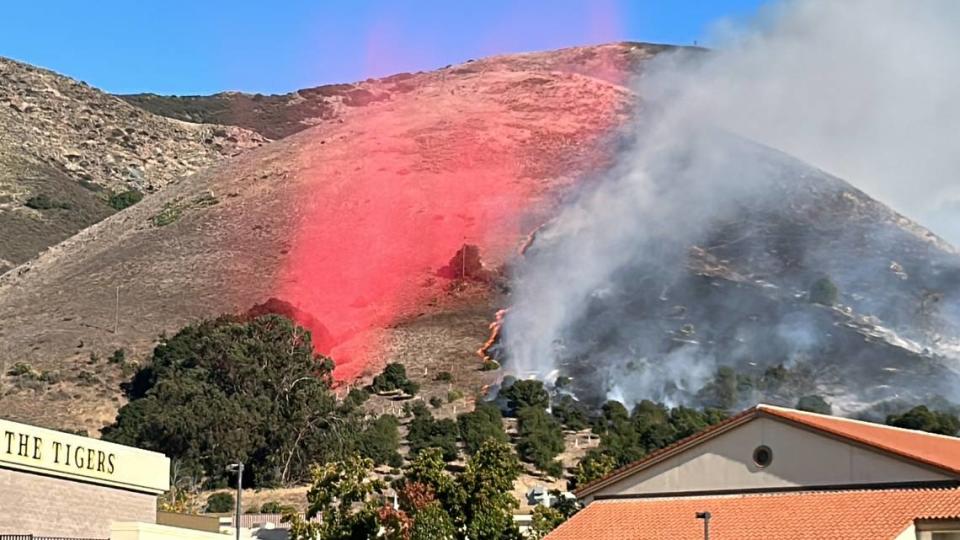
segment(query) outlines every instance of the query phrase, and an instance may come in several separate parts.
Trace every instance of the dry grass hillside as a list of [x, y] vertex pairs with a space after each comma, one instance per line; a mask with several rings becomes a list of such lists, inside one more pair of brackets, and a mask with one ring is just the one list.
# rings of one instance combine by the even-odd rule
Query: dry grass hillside
[[260, 135], [237, 127], [191, 124], [154, 115], [80, 82], [46, 70], [0, 57], [0, 231], [0, 273], [35, 256], [39, 252], [113, 213], [106, 201], [111, 194], [133, 189], [150, 193], [177, 178], [266, 142]]
[[504, 55], [469, 61], [437, 71], [412, 73], [400, 73], [380, 79], [370, 79], [353, 83], [325, 85], [279, 95], [248, 94], [240, 92], [225, 92], [207, 96], [165, 96], [153, 94], [122, 95], [117, 97], [156, 114], [190, 122], [234, 125], [253, 130], [271, 139], [280, 139], [316, 125], [334, 121], [354, 109], [374, 103], [393, 100], [400, 96], [441, 80], [489, 71], [544, 72], [553, 71], [578, 74], [618, 84], [624, 84], [632, 73], [636, 73], [644, 62], [658, 53], [675, 48], [665, 45], [626, 42], [586, 47], [577, 47], [553, 51]]
[[[447, 369], [469, 394], [489, 380], [489, 374], [477, 371], [476, 349], [482, 344], [497, 305], [498, 280], [455, 279], [440, 272], [464, 241], [479, 245], [486, 270], [497, 276], [530, 230], [544, 219], [565, 187], [606, 162], [598, 144], [628, 117], [631, 100], [627, 89], [606, 77], [556, 70], [557, 58], [577, 57], [647, 58], [660, 49], [626, 44], [541, 54], [504, 57], [452, 67], [381, 85], [410, 85], [363, 106], [343, 107], [334, 118], [303, 120], [318, 125], [190, 176], [157, 176], [167, 186], [138, 204], [95, 224], [0, 278], [0, 359], [4, 364], [0, 402], [5, 417], [53, 427], [96, 430], [112, 420], [119, 403], [123, 364], [106, 359], [117, 349], [125, 349], [127, 361], [145, 358], [161, 333], [170, 333], [200, 318], [244, 310], [274, 296], [306, 310], [329, 328], [333, 337], [330, 353], [353, 376], [363, 376], [389, 360], [405, 362], [416, 379], [426, 382], [425, 393], [445, 393], [448, 385], [432, 382], [432, 373]], [[125, 183], [108, 176], [103, 162], [89, 161], [84, 167], [108, 188]], [[160, 121], [156, 116], [123, 110], [141, 123]], [[212, 129], [171, 123], [169, 129], [195, 130]]]

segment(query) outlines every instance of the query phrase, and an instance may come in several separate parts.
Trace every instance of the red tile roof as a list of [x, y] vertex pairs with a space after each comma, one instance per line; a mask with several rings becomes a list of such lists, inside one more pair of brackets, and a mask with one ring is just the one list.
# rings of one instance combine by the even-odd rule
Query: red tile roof
[[866, 446], [938, 469], [949, 474], [960, 475], [960, 438], [951, 437], [904, 429], [878, 424], [761, 404], [744, 411], [700, 432], [647, 455], [642, 459], [616, 470], [604, 477], [584, 485], [576, 490], [577, 497], [583, 497], [632, 474], [761, 416], [782, 421], [823, 434], [836, 437], [852, 443]]
[[703, 521], [695, 518], [696, 512], [711, 512], [710, 539], [715, 540], [816, 540], [827, 539], [872, 540], [894, 539], [917, 519], [960, 519], [960, 488], [908, 489], [827, 491], [697, 497], [603, 500], [593, 502], [547, 536], [545, 540], [629, 540], [694, 539], [703, 538]]

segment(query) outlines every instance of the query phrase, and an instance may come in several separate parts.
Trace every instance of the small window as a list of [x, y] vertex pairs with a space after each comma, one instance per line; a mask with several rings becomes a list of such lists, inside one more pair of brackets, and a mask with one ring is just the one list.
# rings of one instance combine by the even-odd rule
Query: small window
[[772, 450], [768, 446], [762, 445], [753, 450], [753, 462], [760, 468], [764, 468], [770, 465], [773, 459]]

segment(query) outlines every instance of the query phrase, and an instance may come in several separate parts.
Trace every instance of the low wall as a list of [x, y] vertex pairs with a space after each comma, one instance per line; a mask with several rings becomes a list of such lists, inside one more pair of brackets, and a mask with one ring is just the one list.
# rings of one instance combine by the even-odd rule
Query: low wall
[[[232, 529], [225, 533], [216, 533], [149, 523], [131, 522], [116, 522], [111, 526], [110, 540], [229, 540], [234, 538]], [[240, 538], [248, 540], [252, 538], [249, 529], [241, 529]]]

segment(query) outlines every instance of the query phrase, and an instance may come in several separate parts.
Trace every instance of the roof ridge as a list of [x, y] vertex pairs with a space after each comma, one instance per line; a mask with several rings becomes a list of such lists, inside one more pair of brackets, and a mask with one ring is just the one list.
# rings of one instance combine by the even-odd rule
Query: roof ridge
[[779, 416], [780, 413], [793, 414], [797, 414], [803, 416], [813, 416], [830, 420], [846, 422], [876, 428], [887, 429], [925, 437], [941, 438], [955, 441], [960, 440], [958, 437], [889, 425], [880, 423], [840, 416], [837, 416], [824, 414], [761, 403], [755, 406], [756, 409], [770, 412]]
[[866, 487], [858, 487], [830, 489], [817, 489], [813, 485], [810, 489], [791, 491], [758, 491], [745, 493], [704, 494], [700, 495], [673, 495], [665, 494], [661, 496], [653, 496], [638, 498], [615, 498], [595, 500], [592, 504], [622, 504], [633, 503], [641, 501], [692, 500], [722, 499], [764, 497], [788, 497], [809, 496], [814, 494], [821, 495], [835, 495], [855, 493], [880, 493], [935, 492], [955, 491], [960, 493], [960, 486], [927, 486], [888, 488]]

